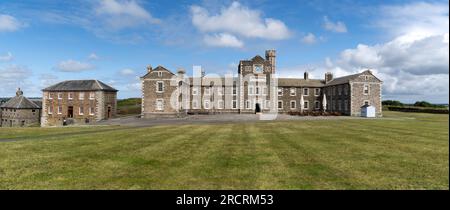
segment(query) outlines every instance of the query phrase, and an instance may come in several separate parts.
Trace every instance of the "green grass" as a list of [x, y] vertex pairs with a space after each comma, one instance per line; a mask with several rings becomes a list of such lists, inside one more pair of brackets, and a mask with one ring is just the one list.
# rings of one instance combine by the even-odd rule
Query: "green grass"
[[164, 126], [145, 128], [115, 127], [59, 128], [30, 128], [10, 129], [0, 128], [0, 139], [10, 138], [23, 141], [12, 142], [0, 142], [0, 189], [445, 189], [449, 190], [449, 158], [448, 115], [440, 115], [417, 113], [385, 112], [385, 118], [374, 120], [347, 120], [266, 122], [229, 124]]
[[141, 112], [141, 99], [139, 98], [130, 98], [126, 99], [118, 100], [117, 105], [117, 114], [120, 116], [135, 115], [139, 115]]

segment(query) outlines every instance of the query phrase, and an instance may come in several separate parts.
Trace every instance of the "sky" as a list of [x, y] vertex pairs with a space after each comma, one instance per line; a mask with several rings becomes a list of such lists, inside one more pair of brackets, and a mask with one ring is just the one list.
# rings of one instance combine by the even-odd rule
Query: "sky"
[[333, 72], [335, 77], [356, 73], [369, 69], [383, 81], [383, 100], [399, 100], [406, 103], [424, 100], [436, 103], [449, 103], [449, 1], [415, 1], [393, 0], [386, 1], [340, 0], [293, 0], [289, 1], [259, 0], [145, 0], [76, 0], [70, 1], [48, 0], [0, 0], [0, 97], [14, 96], [16, 88], [21, 87], [27, 97], [41, 97], [41, 89], [60, 81], [74, 79], [98, 79], [119, 89], [118, 98], [141, 97], [139, 77], [144, 75], [149, 64], [154, 67], [161, 65], [175, 72], [181, 67], [191, 74], [194, 65], [200, 65], [208, 73], [220, 74], [237, 73], [237, 64], [242, 60], [250, 59], [256, 55], [264, 56], [265, 49], [277, 49], [277, 74], [281, 77], [301, 77], [306, 70], [312, 78], [323, 79], [325, 72]]

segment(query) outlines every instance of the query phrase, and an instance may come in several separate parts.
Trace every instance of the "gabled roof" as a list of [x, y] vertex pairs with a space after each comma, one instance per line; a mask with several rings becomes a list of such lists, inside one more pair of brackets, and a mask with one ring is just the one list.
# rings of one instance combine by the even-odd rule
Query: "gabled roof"
[[66, 80], [68, 81], [64, 81], [43, 89], [43, 91], [101, 91], [115, 92], [119, 91], [106, 84], [98, 80]]
[[348, 83], [353, 80], [357, 79], [360, 76], [368, 73], [373, 76], [378, 80], [381, 82], [381, 80], [376, 77], [372, 74], [370, 70], [367, 70], [360, 73], [350, 75], [337, 78], [335, 78], [326, 84], [327, 86], [330, 85], [336, 85]]
[[258, 55], [257, 55], [250, 60], [254, 62], [256, 61], [259, 62], [264, 62], [265, 60], [265, 59]]
[[19, 95], [12, 98], [8, 101], [0, 106], [2, 108], [6, 108], [23, 109], [40, 109], [41, 107], [35, 103], [24, 96], [23, 95]]
[[175, 75], [175, 74], [166, 68], [160, 65], [158, 66], [150, 71], [149, 71], [143, 76], [140, 78], [145, 78], [147, 76], [152, 72], [157, 71], [165, 71], [173, 75]]
[[324, 80], [314, 79], [310, 79], [304, 80], [306, 79], [288, 78], [279, 78], [278, 81], [278, 86], [283, 87], [323, 87], [325, 84]]

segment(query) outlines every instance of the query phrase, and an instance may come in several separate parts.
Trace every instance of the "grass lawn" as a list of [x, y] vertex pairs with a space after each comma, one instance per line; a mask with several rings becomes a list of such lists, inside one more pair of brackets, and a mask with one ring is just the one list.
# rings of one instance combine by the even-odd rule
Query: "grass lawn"
[[[40, 128], [22, 128], [18, 129], [0, 128], [0, 189], [445, 189], [449, 190], [449, 156], [448, 115], [413, 113], [385, 112], [385, 118], [374, 120], [345, 120], [283, 121], [229, 124], [164, 126], [144, 128], [116, 127]], [[1, 139], [18, 140], [13, 142], [1, 142]]]

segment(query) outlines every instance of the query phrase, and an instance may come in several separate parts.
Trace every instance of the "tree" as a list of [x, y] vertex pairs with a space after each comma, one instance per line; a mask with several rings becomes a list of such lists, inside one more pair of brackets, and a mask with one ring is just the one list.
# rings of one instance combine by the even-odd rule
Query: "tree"
[[382, 101], [382, 105], [389, 106], [403, 106], [403, 103], [399, 102], [401, 101], [393, 100], [384, 100], [386, 101]]

